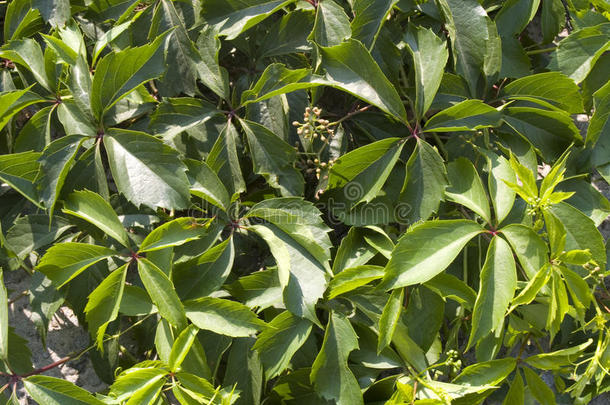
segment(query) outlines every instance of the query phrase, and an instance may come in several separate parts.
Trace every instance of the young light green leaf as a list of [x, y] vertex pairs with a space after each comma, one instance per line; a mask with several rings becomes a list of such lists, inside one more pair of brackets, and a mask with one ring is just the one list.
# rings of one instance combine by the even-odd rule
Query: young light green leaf
[[186, 318], [183, 305], [176, 293], [173, 284], [163, 271], [150, 261], [141, 257], [138, 261], [138, 272], [146, 290], [153, 302], [157, 307], [161, 316], [180, 330], [186, 326]]
[[85, 310], [86, 317], [90, 333], [97, 343], [98, 348], [102, 350], [104, 341], [105, 333], [108, 324], [116, 319], [118, 315], [126, 280], [127, 271], [129, 264], [125, 264], [105, 278], [89, 296]]
[[500, 125], [502, 116], [501, 112], [479, 100], [473, 99], [463, 101], [439, 112], [430, 118], [426, 123], [424, 127], [424, 132], [428, 132], [432, 131], [437, 132], [470, 131], [491, 127], [496, 127]]
[[377, 349], [377, 354], [379, 355], [383, 349], [389, 346], [389, 345], [392, 340], [396, 326], [399, 321], [403, 306], [404, 292], [404, 288], [400, 288], [392, 291], [379, 320], [379, 335]]
[[122, 244], [126, 247], [130, 247], [130, 240], [122, 224], [114, 210], [106, 200], [98, 194], [87, 190], [73, 192], [64, 202], [62, 212], [81, 218], [91, 223]]
[[53, 281], [58, 289], [92, 265], [111, 256], [118, 254], [118, 252], [105, 247], [83, 243], [68, 242], [57, 244], [48, 249], [36, 268], [36, 270], [40, 271]]
[[118, 189], [130, 201], [138, 206], [143, 205], [153, 208], [161, 207], [171, 209], [187, 208], [190, 200], [189, 188], [185, 165], [180, 161], [178, 153], [158, 139], [141, 132], [118, 129], [109, 129], [106, 134], [103, 141], [108, 155], [110, 168]]
[[465, 206], [481, 216], [487, 223], [491, 223], [491, 215], [486, 193], [478, 173], [473, 164], [467, 158], [459, 158], [458, 160], [451, 162], [447, 165], [447, 170], [450, 186], [445, 190], [445, 194], [450, 200]]
[[512, 301], [508, 312], [512, 312], [517, 306], [526, 305], [533, 301], [542, 288], [548, 283], [552, 273], [552, 266], [548, 265], [545, 265], [532, 277], [520, 292]]
[[29, 395], [36, 401], [41, 404], [56, 405], [103, 405], [104, 403], [96, 398], [86, 390], [77, 386], [72, 383], [62, 379], [41, 375], [33, 375], [23, 380], [24, 387]]
[[292, 314], [288, 311], [284, 311], [278, 315], [269, 323], [269, 327], [262, 331], [252, 349], [258, 351], [260, 358], [265, 370], [265, 376], [269, 380], [277, 376], [289, 367], [292, 358], [296, 352], [305, 342], [309, 336], [312, 328], [312, 324], [309, 320], [297, 317]]
[[567, 366], [575, 363], [582, 354], [585, 349], [590, 346], [593, 340], [589, 339], [585, 342], [576, 346], [547, 353], [542, 353], [527, 357], [524, 361], [528, 364], [536, 368], [544, 370], [558, 370], [565, 366]]
[[488, 177], [488, 188], [495, 213], [496, 222], [499, 224], [508, 216], [514, 204], [516, 192], [505, 183], [517, 184], [517, 179], [515, 174], [508, 161], [502, 156], [487, 151], [483, 151], [488, 161], [490, 175]]
[[384, 267], [373, 265], [361, 265], [342, 270], [341, 272], [334, 276], [329, 285], [329, 293], [328, 298], [331, 299], [339, 295], [346, 293], [380, 278], [384, 277]]
[[[161, 362], [154, 362], [151, 364], [143, 364], [142, 367], [135, 366], [121, 373], [110, 387], [109, 395], [117, 401], [122, 402], [127, 401], [136, 396], [141, 397], [141, 393], [148, 393], [151, 386], [156, 387], [161, 380], [161, 383], [169, 371], [159, 367]], [[138, 402], [141, 403], [154, 403], [152, 402]], [[136, 405], [132, 402], [130, 405]]]
[[316, 8], [316, 15], [313, 30], [308, 38], [321, 46], [333, 46], [338, 45], [351, 36], [352, 32], [350, 26], [350, 21], [343, 8], [333, 0], [325, 0], [320, 2]]
[[468, 344], [469, 347], [490, 333], [500, 328], [509, 305], [513, 298], [517, 283], [516, 269], [512, 251], [508, 243], [498, 236], [494, 236], [489, 246], [486, 258], [481, 273], [479, 290], [472, 317], [472, 328]]
[[247, 337], [253, 335], [267, 327], [267, 324], [261, 320], [247, 307], [240, 303], [223, 299], [211, 297], [202, 297], [195, 300], [186, 301], [184, 305], [187, 316], [198, 328], [208, 330], [223, 335], [234, 337]]
[[169, 358], [169, 367], [172, 372], [176, 372], [180, 367], [190, 350], [198, 334], [199, 330], [196, 326], [191, 324], [183, 330], [173, 344]]
[[316, 391], [325, 399], [334, 401], [338, 404], [353, 405], [363, 404], [363, 400], [358, 383], [348, 366], [348, 355], [354, 350], [358, 349], [358, 343], [357, 336], [347, 318], [343, 315], [333, 311], [330, 315], [321, 349], [312, 366], [310, 377]]
[[457, 384], [476, 386], [489, 385], [499, 385], [510, 375], [517, 365], [517, 359], [509, 357], [507, 358], [499, 359], [477, 363], [469, 366], [462, 370], [459, 375], [452, 380], [452, 383]]
[[444, 270], [455, 258], [466, 244], [473, 238], [484, 231], [480, 225], [472, 221], [464, 220], [437, 220], [423, 223], [405, 234], [398, 242], [386, 267], [383, 281], [379, 288], [392, 289], [425, 282], [431, 279]]
[[301, 174], [294, 166], [297, 156], [295, 149], [265, 127], [254, 122], [244, 120], [240, 120], [241, 125], [246, 135], [254, 167], [254, 171], [259, 174], [263, 175], [269, 185], [279, 190], [281, 195], [286, 196], [299, 196], [303, 194], [304, 186], [304, 181]]
[[415, 85], [416, 98], [414, 103], [415, 109], [418, 119], [421, 119], [430, 107], [441, 83], [445, 67], [448, 57], [448, 52], [446, 43], [435, 35], [431, 30], [421, 27], [410, 25], [403, 39], [406, 44], [414, 63]]
[[338, 45], [330, 47], [320, 47], [321, 66], [326, 72], [325, 77], [329, 82], [331, 86], [347, 92], [381, 109], [401, 121], [406, 121], [406, 112], [397, 92], [366, 49], [359, 41], [349, 40]]

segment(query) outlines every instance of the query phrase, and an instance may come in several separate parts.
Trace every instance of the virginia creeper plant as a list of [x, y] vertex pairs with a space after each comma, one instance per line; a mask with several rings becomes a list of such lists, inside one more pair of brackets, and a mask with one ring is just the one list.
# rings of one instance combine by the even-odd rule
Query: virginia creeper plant
[[[610, 204], [592, 185], [592, 175], [610, 183], [610, 7], [606, 1], [558, 0], [13, 0], [0, 2], [2, 45], [0, 49], [0, 275], [26, 271], [32, 287], [21, 295], [0, 283], [0, 390], [7, 404], [16, 404], [21, 386], [30, 400], [42, 404], [299, 404], [373, 404], [584, 403], [610, 389], [610, 294], [606, 288], [608, 245], [597, 228], [610, 214]], [[26, 342], [9, 324], [9, 306], [16, 299], [28, 299], [43, 341], [51, 318], [62, 305], [71, 307], [90, 337], [90, 346], [55, 363], [34, 369]], [[95, 394], [45, 372], [86, 355], [108, 388]], [[589, 120], [586, 132], [574, 125], [577, 113]]]

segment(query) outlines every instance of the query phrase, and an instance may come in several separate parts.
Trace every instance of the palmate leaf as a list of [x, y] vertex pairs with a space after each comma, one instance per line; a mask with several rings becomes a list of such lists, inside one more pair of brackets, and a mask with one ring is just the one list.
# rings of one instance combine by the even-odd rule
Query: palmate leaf
[[142, 132], [131, 131], [119, 129], [111, 129], [106, 132], [103, 141], [108, 157], [110, 169], [118, 189], [126, 198], [137, 206], [144, 205], [152, 208], [161, 207], [171, 209], [187, 208], [190, 200], [188, 182], [186, 175], [186, 167], [180, 160], [177, 152], [156, 138]]

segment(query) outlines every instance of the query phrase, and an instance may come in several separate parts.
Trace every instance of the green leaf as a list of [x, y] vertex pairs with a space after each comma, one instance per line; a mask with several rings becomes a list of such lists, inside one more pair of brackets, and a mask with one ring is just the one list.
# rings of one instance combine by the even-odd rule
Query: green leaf
[[431, 279], [443, 271], [457, 256], [465, 245], [473, 238], [484, 231], [480, 225], [472, 221], [464, 220], [437, 220], [423, 223], [405, 234], [398, 242], [386, 267], [383, 281], [379, 288], [392, 289], [425, 282]]
[[211, 150], [206, 161], [209, 166], [218, 176], [227, 189], [231, 197], [246, 190], [246, 185], [242, 174], [236, 147], [236, 143], [239, 138], [239, 134], [233, 124], [229, 121], [218, 137]]
[[47, 75], [45, 67], [45, 60], [40, 46], [32, 37], [20, 40], [14, 40], [0, 48], [0, 57], [8, 59], [21, 66], [31, 72], [35, 80], [45, 89], [50, 92], [54, 92], [56, 85]]
[[[542, 1], [541, 25], [544, 43], [551, 43], [561, 31], [563, 29], [566, 22], [566, 10], [561, 0], [548, 0], [546, 1]], [[523, 387], [522, 383], [520, 387]]]
[[67, 242], [57, 244], [48, 249], [36, 268], [36, 270], [40, 271], [53, 281], [58, 289], [92, 265], [111, 256], [119, 254], [110, 248], [83, 243]]
[[352, 7], [354, 18], [351, 23], [352, 37], [362, 42], [367, 49], [371, 50], [374, 46], [383, 24], [386, 20], [392, 9], [399, 0], [385, 0], [379, 1], [355, 0]]
[[0, 360], [6, 360], [8, 356], [8, 338], [9, 323], [8, 300], [8, 293], [4, 283], [3, 272], [0, 267]]
[[199, 197], [226, 212], [228, 211], [230, 204], [230, 198], [226, 189], [214, 171], [204, 162], [189, 159], [184, 162], [188, 169], [187, 174], [190, 184], [190, 193], [195, 196]]
[[[37, 151], [42, 151], [51, 141], [53, 125], [52, 124], [52, 117], [56, 107], [55, 105], [42, 108], [27, 121], [15, 139], [14, 152]], [[58, 112], [64, 110], [60, 107], [65, 103], [64, 101], [57, 110]], [[63, 117], [59, 120], [63, 122]]]
[[[329, 271], [330, 251], [332, 246], [328, 234], [330, 230], [321, 218], [322, 214], [315, 205], [300, 198], [294, 197], [290, 198], [275, 198], [262, 201], [253, 206], [244, 218], [257, 217], [266, 221], [279, 228], [293, 239], [315, 258], [325, 269]], [[282, 271], [280, 267], [280, 277], [287, 276], [285, 272], [282, 276]]]
[[181, 217], [166, 223], [160, 226], [147, 235], [145, 239], [141, 242], [139, 252], [148, 252], [163, 249], [174, 246], [179, 246], [190, 241], [197, 239], [207, 234], [209, 229], [210, 221], [208, 220], [189, 217]]
[[228, 357], [226, 370], [223, 381], [224, 386], [232, 386], [239, 390], [239, 398], [235, 401], [236, 405], [260, 405], [261, 401], [261, 395], [264, 389], [263, 369], [257, 352], [252, 349], [255, 339], [250, 337], [234, 339]]
[[589, 249], [594, 260], [603, 268], [606, 263], [606, 253], [603, 238], [593, 222], [580, 211], [568, 204], [563, 202], [552, 206], [548, 210], [556, 219], [560, 221], [564, 228], [566, 237], [565, 246], [565, 250], [582, 249]]
[[164, 73], [165, 68], [161, 54], [163, 50], [161, 46], [167, 37], [163, 35], [158, 37], [150, 44], [139, 47], [127, 49], [123, 51], [110, 53], [97, 64], [91, 87], [90, 100], [93, 113], [96, 119], [101, 122], [106, 112], [120, 100], [143, 83], [158, 77]]
[[329, 170], [328, 186], [330, 189], [342, 187], [344, 196], [349, 200], [350, 204], [354, 206], [362, 202], [369, 202], [376, 197], [388, 178], [401, 153], [404, 143], [396, 138], [388, 138], [358, 148], [338, 158]]
[[519, 371], [517, 371], [504, 400], [501, 405], [521, 404], [525, 402], [524, 395], [524, 387], [523, 380]]
[[158, 207], [173, 209], [182, 209], [188, 206], [190, 199], [188, 181], [186, 174], [186, 166], [180, 161], [178, 153], [159, 140], [145, 133], [120, 129], [110, 129], [104, 137], [103, 142], [107, 152], [111, 171], [118, 189], [126, 198], [137, 206], [144, 205], [154, 209]]
[[261, 44], [262, 47], [261, 52], [262, 56], [276, 56], [298, 52], [311, 51], [311, 45], [307, 39], [313, 29], [315, 16], [313, 10], [297, 9], [288, 13], [280, 18], [269, 31], [266, 37], [265, 43]]
[[55, 205], [65, 182], [67, 176], [74, 163], [78, 151], [86, 138], [80, 135], [68, 135], [54, 141], [45, 148], [40, 156], [39, 160], [41, 164], [41, 176], [38, 180], [41, 198], [44, 202], [47, 209], [52, 215]]
[[555, 405], [556, 403], [555, 396], [552, 390], [546, 384], [536, 372], [529, 368], [525, 367], [522, 369], [524, 373], [528, 388], [531, 393], [538, 402], [542, 405]]
[[567, 113], [560, 111], [551, 111], [530, 107], [509, 107], [505, 109], [504, 121], [513, 131], [529, 140], [533, 146], [540, 150], [544, 158], [550, 161], [560, 156], [568, 147], [571, 143], [582, 144], [582, 139], [579, 132], [572, 119]]
[[257, 225], [248, 227], [266, 241], [277, 263], [280, 283], [284, 288], [283, 292], [284, 302], [288, 310], [295, 315], [306, 318], [317, 324], [319, 323], [315, 311], [315, 306], [317, 302], [323, 295], [327, 287], [327, 274], [325, 268], [304, 247], [275, 225]]
[[383, 311], [379, 321], [379, 336], [377, 348], [377, 354], [379, 355], [382, 351], [384, 349], [390, 345], [396, 326], [399, 321], [402, 310], [404, 297], [404, 288], [400, 288], [392, 291]]
[[152, 133], [160, 135], [167, 139], [173, 138], [181, 133], [204, 123], [215, 115], [219, 113], [217, 109], [206, 101], [194, 98], [184, 97], [179, 98], [170, 98], [161, 102], [155, 112], [151, 114], [149, 127]]
[[420, 348], [425, 352], [429, 351], [437, 338], [442, 325], [445, 311], [445, 303], [443, 298], [433, 290], [423, 286], [410, 289], [408, 305], [404, 314], [400, 322], [405, 325], [410, 339]]
[[476, 292], [469, 286], [461, 280], [454, 276], [446, 273], [442, 273], [425, 283], [425, 286], [435, 291], [444, 298], [450, 298], [464, 305], [468, 310], [473, 308], [476, 298]]
[[138, 272], [146, 290], [153, 302], [159, 310], [159, 314], [165, 319], [180, 330], [186, 326], [186, 320], [185, 311], [182, 303], [176, 293], [173, 284], [163, 271], [150, 261], [141, 257], [138, 261]]
[[178, 370], [189, 352], [197, 336], [199, 330], [196, 326], [191, 324], [183, 330], [173, 344], [169, 358], [169, 366], [171, 371], [174, 372]]
[[277, 376], [289, 367], [292, 358], [299, 348], [301, 348], [309, 336], [312, 328], [312, 323], [305, 319], [299, 318], [293, 315], [288, 311], [284, 311], [275, 317], [269, 324], [269, 328], [266, 328], [258, 337], [253, 349], [258, 351], [260, 358], [265, 370], [265, 375], [268, 381]]
[[370, 54], [360, 42], [355, 40], [349, 40], [338, 45], [330, 47], [320, 46], [321, 66], [326, 72], [325, 78], [331, 86], [347, 92], [377, 107], [401, 121], [407, 121], [406, 112], [399, 96], [395, 88], [388, 80]]
[[558, 72], [547, 72], [532, 75], [513, 81], [504, 88], [504, 92], [509, 96], [527, 96], [537, 98], [555, 105], [571, 114], [575, 114], [584, 111], [583, 101], [579, 88], [572, 79]]
[[452, 383], [457, 384], [477, 386], [488, 385], [499, 385], [510, 375], [517, 365], [517, 359], [509, 357], [507, 358], [499, 359], [477, 363], [469, 366], [462, 370], [459, 375], [452, 380]]
[[121, 222], [112, 207], [99, 194], [86, 190], [73, 192], [64, 202], [62, 212], [76, 216], [89, 222], [94, 225], [126, 247], [130, 247], [130, 240]]
[[142, 288], [130, 285], [126, 285], [124, 289], [122, 298], [120, 304], [119, 313], [129, 316], [139, 316], [148, 315], [157, 312], [157, 308], [153, 305], [149, 296]]
[[198, 76], [204, 84], [221, 98], [228, 99], [230, 94], [228, 80], [228, 75], [225, 69], [219, 65], [218, 58], [218, 54], [221, 46], [221, 42], [218, 38], [217, 32], [212, 27], [204, 27], [197, 40], [197, 48], [200, 56], [195, 67], [197, 70]]
[[281, 195], [286, 196], [298, 196], [303, 194], [304, 186], [304, 181], [301, 174], [294, 166], [297, 156], [295, 149], [262, 125], [249, 121], [243, 120], [239, 120], [246, 135], [255, 172], [264, 176], [268, 184], [279, 190]]
[[421, 27], [410, 25], [403, 39], [407, 46], [413, 60], [414, 68], [416, 98], [414, 104], [417, 118], [421, 119], [430, 107], [438, 90], [442, 80], [445, 66], [448, 58], [448, 51], [445, 41], [437, 37], [431, 30]]
[[594, 99], [595, 111], [589, 122], [586, 139], [588, 145], [594, 145], [594, 149], [592, 158], [592, 162], [596, 167], [610, 162], [608, 152], [610, 148], [610, 84], [606, 84], [593, 95]]
[[399, 202], [406, 208], [407, 212], [401, 214], [400, 218], [395, 218], [404, 224], [409, 224], [428, 219], [432, 213], [437, 211], [440, 203], [444, 196], [445, 189], [448, 185], [447, 172], [442, 158], [436, 149], [432, 147], [429, 143], [418, 137], [416, 148], [409, 159], [406, 166], [406, 177], [399, 198]]
[[254, 26], [286, 6], [295, 1], [293, 0], [209, 0], [201, 4], [201, 15], [206, 22], [217, 29], [220, 35], [225, 36], [227, 40], [233, 40], [243, 32]]
[[362, 265], [345, 269], [333, 277], [333, 278], [329, 284], [329, 291], [328, 298], [331, 299], [339, 295], [346, 293], [380, 278], [384, 277], [384, 267], [373, 265]]
[[357, 336], [347, 318], [343, 315], [333, 311], [330, 315], [321, 349], [312, 366], [310, 377], [317, 393], [326, 399], [341, 405], [352, 405], [363, 404], [363, 400], [358, 383], [348, 366], [348, 359], [349, 353], [358, 348]]
[[545, 265], [532, 277], [520, 292], [512, 301], [509, 312], [512, 312], [517, 306], [529, 304], [534, 300], [542, 288], [550, 281], [552, 266], [548, 265]]
[[77, 386], [65, 380], [57, 378], [41, 375], [33, 375], [23, 380], [24, 387], [29, 395], [36, 401], [41, 404], [56, 405], [103, 405], [104, 403], [96, 398], [84, 389]]
[[[110, 387], [110, 396], [121, 402], [129, 400], [137, 395], [141, 397], [142, 393], [148, 393], [151, 386], [156, 388], [160, 381], [163, 382], [168, 371], [162, 368], [158, 368], [158, 364], [152, 363], [149, 368], [145, 363], [142, 368], [137, 365], [125, 371], [118, 376], [115, 381]], [[139, 402], [142, 403], [152, 403], [150, 402]]]
[[587, 341], [579, 345], [565, 349], [563, 349], [548, 353], [542, 353], [527, 357], [523, 360], [533, 367], [544, 370], [558, 370], [566, 366], [574, 364], [582, 354], [585, 349], [590, 346], [593, 341], [592, 339], [588, 339]]
[[182, 299], [193, 299], [209, 295], [218, 290], [223, 284], [230, 273], [233, 265], [235, 254], [233, 239], [230, 238], [208, 250], [197, 258], [181, 263], [174, 264], [172, 276], [177, 292]]
[[490, 175], [488, 177], [488, 188], [492, 203], [494, 208], [496, 221], [499, 225], [508, 216], [514, 204], [516, 193], [505, 183], [517, 184], [516, 176], [509, 163], [503, 156], [491, 152], [483, 151], [488, 161]]
[[95, 44], [92, 55], [92, 65], [95, 66], [98, 59], [104, 49], [130, 27], [134, 20], [130, 20], [123, 23], [114, 26], [104, 33], [100, 35]]
[[11, 118], [16, 114], [26, 107], [39, 102], [46, 101], [39, 96], [32, 92], [27, 89], [12, 91], [0, 95], [0, 130], [5, 127]]
[[574, 32], [559, 42], [556, 51], [551, 54], [551, 60], [548, 66], [549, 70], [555, 70], [560, 71], [572, 79], [578, 84], [584, 80], [591, 70], [595, 63], [604, 52], [610, 48], [610, 44], [608, 30], [609, 23], [604, 23], [596, 26], [584, 28]]
[[495, 25], [489, 18], [484, 8], [475, 0], [440, 0], [438, 4], [440, 11], [444, 18], [451, 42], [453, 58], [456, 72], [466, 79], [472, 97], [480, 96], [486, 84], [486, 73], [487, 63], [496, 62], [493, 57], [499, 46], [500, 42]]
[[267, 327], [267, 324], [261, 320], [247, 307], [240, 303], [223, 299], [211, 297], [202, 297], [194, 300], [186, 301], [184, 305], [187, 316], [198, 328], [208, 330], [223, 335], [234, 337], [246, 337], [253, 335]]
[[344, 9], [333, 0], [325, 0], [319, 2], [316, 8], [316, 15], [313, 30], [310, 35], [309, 39], [313, 41], [320, 46], [333, 46], [338, 45], [350, 37], [352, 33], [348, 16], [345, 13]]
[[429, 119], [424, 126], [424, 132], [428, 132], [432, 131], [437, 132], [472, 131], [490, 127], [496, 127], [500, 125], [502, 114], [500, 111], [479, 100], [472, 99], [463, 101], [439, 112]]
[[479, 290], [472, 317], [472, 328], [468, 344], [470, 346], [501, 327], [507, 310], [516, 290], [517, 282], [516, 269], [512, 251], [508, 243], [498, 236], [494, 236], [489, 246], [486, 258], [481, 273]]
[[70, 7], [70, 0], [32, 0], [32, 7], [38, 9], [43, 19], [53, 27], [63, 27], [71, 16]]
[[518, 35], [525, 29], [527, 25], [535, 16], [540, 4], [540, 0], [510, 0], [503, 3], [502, 7], [495, 17], [495, 22], [498, 28], [498, 32], [503, 38]]
[[40, 164], [38, 160], [41, 154], [37, 152], [23, 152], [19, 153], [0, 155], [0, 179], [17, 191], [37, 206], [41, 207], [39, 202], [38, 193], [34, 182], [38, 175], [40, 168]]
[[38, 10], [32, 8], [31, 0], [11, 1], [6, 8], [3, 25], [4, 41], [23, 38], [31, 36], [44, 28], [44, 22], [42, 19]]
[[103, 348], [105, 333], [108, 324], [116, 319], [118, 315], [126, 280], [127, 271], [129, 264], [125, 264], [118, 269], [113, 271], [109, 276], [105, 278], [89, 296], [85, 311], [88, 327], [91, 334], [95, 339], [100, 350]]
[[505, 236], [515, 253], [521, 265], [526, 273], [530, 278], [537, 274], [540, 269], [549, 261], [549, 252], [546, 244], [535, 231], [530, 228], [520, 224], [511, 224], [503, 228], [499, 231]]
[[491, 215], [486, 193], [481, 180], [474, 165], [467, 158], [460, 158], [447, 165], [447, 171], [450, 185], [445, 191], [445, 195], [452, 201], [463, 205], [472, 210], [483, 218], [487, 223], [491, 223]]
[[231, 294], [242, 302], [247, 306], [251, 308], [257, 307], [261, 310], [273, 306], [282, 304], [282, 296], [283, 286], [280, 285], [276, 268], [255, 272], [247, 276], [242, 277], [232, 283], [224, 286]]

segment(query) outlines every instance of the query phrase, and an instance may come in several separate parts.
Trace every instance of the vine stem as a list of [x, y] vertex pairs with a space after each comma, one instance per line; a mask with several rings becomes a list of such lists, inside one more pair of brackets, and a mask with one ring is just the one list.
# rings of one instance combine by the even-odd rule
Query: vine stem
[[372, 107], [372, 105], [368, 105], [363, 107], [356, 110], [350, 112], [340, 119], [334, 122], [329, 124], [329, 126], [335, 126], [350, 118], [355, 115], [359, 114], [368, 110]]

